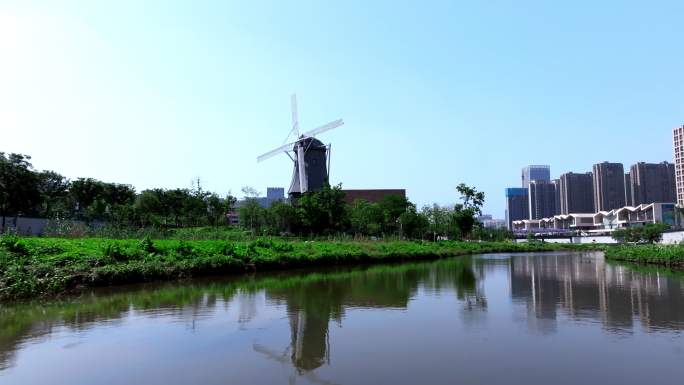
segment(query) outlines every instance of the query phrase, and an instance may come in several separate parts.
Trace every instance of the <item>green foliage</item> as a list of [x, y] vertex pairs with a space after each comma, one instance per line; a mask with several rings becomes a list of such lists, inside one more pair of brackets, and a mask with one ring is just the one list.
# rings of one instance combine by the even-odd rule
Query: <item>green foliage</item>
[[343, 232], [348, 229], [348, 216], [346, 204], [344, 200], [345, 196], [340, 185], [332, 187], [325, 185], [322, 190], [314, 192], [308, 192], [299, 197], [296, 204], [300, 228], [300, 232], [306, 234], [334, 234]]
[[19, 237], [15, 236], [3, 236], [0, 240], [0, 247], [1, 247], [10, 252], [19, 255], [28, 255], [29, 251], [27, 246]]
[[234, 213], [236, 198], [229, 194], [224, 198], [204, 190], [197, 178], [191, 188], [145, 190], [137, 194], [131, 185], [104, 182], [91, 178], [79, 178], [71, 182], [54, 171], [35, 171], [26, 155], [0, 153], [0, 233], [6, 232], [5, 216], [33, 215], [50, 218], [43, 235], [61, 237], [139, 238], [144, 237], [190, 239], [223, 239], [238, 240], [259, 236], [340, 237], [398, 239], [494, 239], [479, 232], [473, 236], [476, 215], [480, 213], [485, 194], [461, 183], [457, 186], [461, 202], [452, 208], [426, 207], [419, 212], [413, 203], [399, 195], [390, 195], [374, 203], [359, 201], [347, 206], [341, 186], [325, 186], [321, 191], [310, 191], [289, 202], [276, 202], [269, 208], [262, 208], [255, 199], [258, 195], [255, 189], [248, 187], [242, 188], [246, 198], [239, 207], [240, 226], [244, 231], [227, 231], [229, 213]]
[[327, 241], [287, 242], [272, 238], [259, 238], [249, 241], [201, 240], [154, 240], [153, 246], [150, 240], [114, 240], [99, 238], [66, 239], [62, 238], [29, 238], [3, 237], [0, 243], [0, 300], [64, 293], [78, 287], [86, 287], [189, 277], [214, 274], [243, 272], [247, 267], [251, 270], [282, 269], [298, 267], [431, 259], [475, 253], [494, 252], [535, 251], [578, 248], [571, 245], [536, 244], [528, 245], [505, 242], [458, 242], [448, 241], [434, 242], [412, 241], [372, 242], [341, 242]]
[[384, 219], [384, 214], [381, 207], [377, 204], [370, 203], [364, 200], [356, 200], [351, 207], [349, 211], [351, 229], [354, 233], [375, 236], [380, 235], [383, 229]]
[[140, 250], [141, 250], [147, 253], [154, 253], [158, 250], [155, 247], [153, 242], [149, 236], [147, 236], [142, 240], [141, 240], [138, 246]]
[[606, 259], [625, 261], [637, 263], [652, 264], [656, 264], [679, 267], [684, 266], [684, 245], [645, 245], [624, 245], [606, 248], [604, 252]]
[[398, 220], [400, 225], [400, 231], [402, 236], [409, 239], [423, 239], [425, 238], [429, 228], [429, 222], [427, 218], [416, 211], [415, 205], [411, 204], [407, 209], [407, 210], [400, 215]]
[[247, 198], [242, 204], [239, 209], [240, 223], [242, 227], [250, 230], [254, 234], [260, 234], [266, 223], [266, 209], [260, 206], [256, 199], [257, 198]]
[[461, 203], [455, 205], [453, 213], [453, 220], [455, 223], [458, 230], [459, 237], [466, 237], [470, 236], [476, 222], [475, 218], [477, 215], [481, 215], [481, 208], [484, 203], [485, 196], [483, 192], [479, 192], [474, 188], [461, 183], [456, 188], [460, 195]]
[[481, 226], [476, 226], [473, 232], [473, 236], [478, 239], [488, 241], [493, 241], [498, 242], [510, 240], [514, 239], [514, 236], [512, 232], [505, 228], [499, 229], [495, 229], [485, 228]]
[[38, 187], [38, 177], [33, 171], [32, 165], [30, 162], [30, 156], [12, 153], [7, 155], [0, 151], [0, 232], [4, 231], [6, 224], [6, 216], [16, 216], [25, 213], [31, 212], [34, 206], [40, 202], [40, 193]]
[[125, 261], [129, 259], [129, 255], [120, 244], [116, 243], [109, 243], [104, 246], [103, 251], [103, 256], [111, 258], [115, 261]]
[[662, 239], [662, 235], [669, 227], [668, 225], [661, 223], [657, 223], [653, 224], [648, 224], [641, 226], [618, 229], [612, 232], [612, 237], [619, 242], [640, 243], [650, 243], [652, 244], [658, 242]]
[[182, 256], [189, 256], [193, 255], [195, 251], [192, 245], [185, 241], [181, 240], [178, 244], [174, 249], [174, 251], [178, 254]]

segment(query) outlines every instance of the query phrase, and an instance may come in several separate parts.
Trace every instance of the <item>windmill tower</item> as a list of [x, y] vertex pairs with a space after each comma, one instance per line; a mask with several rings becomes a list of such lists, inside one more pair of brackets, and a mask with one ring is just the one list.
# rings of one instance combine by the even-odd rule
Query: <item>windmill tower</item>
[[292, 109], [292, 128], [285, 140], [286, 143], [290, 137], [294, 136], [295, 140], [257, 157], [258, 163], [281, 153], [285, 153], [290, 157], [294, 164], [292, 179], [288, 193], [291, 197], [300, 195], [308, 191], [316, 191], [321, 189], [328, 180], [330, 165], [330, 144], [326, 145], [314, 137], [324, 132], [331, 130], [344, 124], [343, 120], [339, 119], [317, 128], [300, 134], [299, 127], [296, 95], [292, 95], [291, 99]]

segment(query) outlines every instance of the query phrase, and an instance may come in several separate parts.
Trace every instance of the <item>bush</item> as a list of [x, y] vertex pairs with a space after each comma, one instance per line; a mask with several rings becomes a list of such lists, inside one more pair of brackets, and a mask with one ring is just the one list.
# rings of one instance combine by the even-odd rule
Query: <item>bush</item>
[[157, 251], [150, 237], [146, 236], [139, 244], [138, 246], [140, 250], [144, 251], [147, 253], [154, 253]]
[[27, 245], [23, 242], [22, 242], [20, 238], [16, 236], [3, 236], [0, 240], [0, 246], [12, 253], [24, 256], [28, 255], [29, 251]]
[[177, 246], [174, 249], [177, 254], [183, 256], [190, 256], [194, 254], [195, 250], [190, 244], [185, 241], [181, 240]]
[[129, 259], [129, 257], [122, 247], [116, 243], [109, 243], [104, 246], [103, 252], [104, 256], [109, 257], [116, 261], [125, 261]]
[[625, 242], [636, 243], [640, 242], [653, 244], [662, 240], [662, 235], [669, 227], [668, 225], [661, 223], [657, 223], [653, 224], [647, 224], [643, 226], [625, 228], [614, 230], [611, 237], [619, 242]]

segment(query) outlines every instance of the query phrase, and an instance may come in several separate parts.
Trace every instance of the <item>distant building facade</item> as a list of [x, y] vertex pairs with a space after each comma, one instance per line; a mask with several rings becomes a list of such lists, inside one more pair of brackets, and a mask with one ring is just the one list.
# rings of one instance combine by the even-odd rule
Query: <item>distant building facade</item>
[[649, 163], [641, 162], [631, 166], [630, 170], [632, 203], [633, 207], [642, 204], [669, 202], [675, 202], [677, 198], [676, 196], [675, 165], [669, 162], [655, 163]]
[[237, 201], [233, 210], [226, 215], [228, 221], [231, 225], [235, 225], [239, 223], [239, 208], [243, 206], [248, 200], [252, 199], [258, 203], [261, 207], [265, 208], [269, 208], [276, 202], [286, 202], [285, 193], [285, 189], [281, 187], [267, 187], [267, 192], [265, 197], [259, 197], [259, 196], [251, 198], [246, 197], [242, 199]]
[[506, 198], [506, 221], [508, 229], [512, 229], [512, 222], [519, 220], [528, 219], [529, 214], [528, 197], [528, 188], [508, 188], [505, 190]]
[[633, 200], [631, 192], [631, 178], [630, 173], [625, 173], [624, 177], [625, 195], [625, 205], [628, 206], [633, 206]]
[[531, 181], [535, 180], [540, 181], [550, 182], [550, 165], [530, 165], [522, 169], [522, 176], [521, 174], [522, 186], [524, 188], [528, 188]]
[[678, 206], [684, 206], [684, 125], [677, 127], [673, 130], [674, 156], [676, 179], [676, 201]]
[[604, 162], [593, 165], [593, 191], [594, 209], [597, 211], [605, 211], [619, 208], [625, 206], [625, 183], [624, 168], [622, 163], [616, 163]]
[[269, 208], [276, 202], [281, 202], [285, 201], [285, 189], [281, 187], [267, 187], [266, 197], [260, 197], [256, 198], [259, 205], [265, 208]]
[[345, 200], [347, 204], [353, 204], [357, 200], [364, 200], [368, 202], [373, 203], [377, 202], [388, 196], [397, 195], [406, 198], [406, 189], [345, 189], [341, 191], [345, 192]]
[[507, 228], [507, 225], [505, 219], [495, 219], [492, 215], [486, 214], [476, 218], [478, 222], [482, 223], [483, 227], [491, 229], [496, 229]]
[[556, 214], [555, 201], [555, 185], [549, 181], [535, 180], [531, 180], [528, 186], [528, 199], [529, 219], [539, 219], [552, 216]]
[[554, 188], [554, 215], [557, 215], [561, 213], [560, 186], [560, 179], [555, 179], [550, 182], [553, 184]]
[[561, 214], [578, 213], [594, 213], [593, 184], [592, 172], [584, 173], [577, 173], [569, 172], [561, 175], [560, 180], [560, 192]]

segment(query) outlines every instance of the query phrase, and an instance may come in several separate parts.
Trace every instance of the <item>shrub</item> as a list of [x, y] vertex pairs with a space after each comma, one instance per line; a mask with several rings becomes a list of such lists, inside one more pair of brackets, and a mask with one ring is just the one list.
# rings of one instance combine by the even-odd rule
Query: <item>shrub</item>
[[147, 253], [154, 253], [157, 251], [151, 239], [148, 234], [143, 240], [142, 239], [138, 246], [140, 250], [144, 251]]
[[0, 246], [4, 248], [8, 251], [12, 253], [24, 256], [28, 255], [29, 251], [27, 245], [16, 236], [3, 236], [0, 240]]
[[653, 224], [649, 224], [642, 226], [614, 230], [611, 237], [619, 242], [628, 242], [635, 243], [639, 242], [650, 243], [654, 243], [658, 242], [662, 239], [662, 235], [669, 227], [668, 225], [661, 223], [657, 223]]
[[185, 241], [181, 240], [177, 246], [174, 249], [176, 253], [182, 256], [190, 256], [194, 254], [195, 253], [195, 249], [189, 244]]
[[116, 243], [109, 243], [104, 246], [103, 254], [107, 257], [109, 257], [117, 261], [124, 261], [129, 259], [128, 256], [120, 245]]

